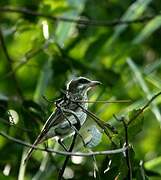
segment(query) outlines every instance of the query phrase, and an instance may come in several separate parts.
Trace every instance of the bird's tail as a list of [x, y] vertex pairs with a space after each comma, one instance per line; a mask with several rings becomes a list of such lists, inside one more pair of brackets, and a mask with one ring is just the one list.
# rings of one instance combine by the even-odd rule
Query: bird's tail
[[27, 153], [27, 154], [24, 160], [24, 164], [28, 161], [31, 156], [32, 152], [34, 151], [34, 147], [37, 145], [42, 142], [43, 137], [43, 133], [41, 132], [38, 137], [37, 137], [35, 141], [32, 145], [33, 147], [31, 147]]
[[27, 153], [26, 158], [24, 160], [24, 164], [27, 162], [31, 155], [34, 150], [34, 147], [37, 145], [47, 139], [46, 134], [48, 130], [48, 128], [47, 128], [50, 124], [54, 116], [54, 111], [49, 117], [45, 124], [44, 125], [40, 133], [36, 139], [32, 146], [34, 146], [32, 147], [31, 147]]

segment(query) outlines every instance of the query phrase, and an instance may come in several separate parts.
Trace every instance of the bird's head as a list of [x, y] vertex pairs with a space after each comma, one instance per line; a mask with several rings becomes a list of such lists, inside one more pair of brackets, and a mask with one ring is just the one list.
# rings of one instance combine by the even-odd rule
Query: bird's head
[[96, 86], [97, 85], [102, 84], [98, 81], [93, 81], [87, 78], [83, 77], [79, 77], [77, 78], [76, 78], [70, 81], [67, 85], [67, 91], [68, 91], [73, 94], [77, 94], [78, 93], [82, 95], [85, 95], [91, 88]]

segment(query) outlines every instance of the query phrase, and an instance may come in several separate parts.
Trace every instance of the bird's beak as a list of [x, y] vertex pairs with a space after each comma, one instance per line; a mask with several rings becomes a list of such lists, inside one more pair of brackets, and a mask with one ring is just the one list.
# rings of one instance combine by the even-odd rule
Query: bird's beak
[[98, 81], [92, 81], [89, 83], [89, 87], [94, 87], [103, 83], [100, 82]]

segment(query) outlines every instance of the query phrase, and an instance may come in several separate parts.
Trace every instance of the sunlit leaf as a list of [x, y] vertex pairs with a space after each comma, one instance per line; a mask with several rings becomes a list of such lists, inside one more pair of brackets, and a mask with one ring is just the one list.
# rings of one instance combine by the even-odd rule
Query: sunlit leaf
[[144, 165], [146, 169], [157, 173], [161, 175], [161, 157], [157, 157], [153, 159], [146, 162], [145, 163]]
[[[145, 81], [144, 80], [143, 76], [142, 76], [141, 72], [134, 62], [135, 61], [133, 61], [129, 58], [128, 57], [127, 62], [129, 66], [133, 72], [138, 83], [141, 88], [146, 95], [148, 100], [152, 97], [152, 96], [148, 87]], [[161, 122], [161, 115], [159, 110], [155, 103], [156, 102], [152, 102], [152, 110], [158, 121]]]
[[143, 124], [144, 116], [142, 112], [141, 115], [137, 116], [138, 114], [139, 111], [140, 113], [140, 109], [136, 110], [134, 109], [133, 111], [129, 112], [128, 119], [129, 117], [128, 122], [132, 121], [131, 122], [129, 126], [128, 125], [128, 130], [129, 140], [130, 140], [132, 141], [137, 134], [142, 131], [143, 127]]
[[155, 18], [150, 21], [140, 33], [133, 41], [133, 43], [140, 43], [146, 39], [153, 33], [161, 26], [161, 16], [159, 16]]

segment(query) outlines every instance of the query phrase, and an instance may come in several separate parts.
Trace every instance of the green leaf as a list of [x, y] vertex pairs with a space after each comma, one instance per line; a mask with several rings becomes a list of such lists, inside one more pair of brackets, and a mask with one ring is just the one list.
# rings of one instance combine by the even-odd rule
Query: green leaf
[[159, 69], [161, 66], [161, 58], [160, 58], [158, 59], [157, 59], [153, 62], [146, 66], [145, 65], [144, 72], [147, 76], [148, 75], [153, 72], [159, 70]]
[[[139, 111], [140, 113], [140, 109], [136, 109], [138, 110], [134, 110], [130, 111], [128, 116], [129, 120], [127, 121], [131, 121], [132, 119], [132, 121], [128, 127], [128, 132], [129, 140], [132, 141], [137, 134], [142, 131], [143, 125], [143, 121], [144, 117], [142, 112], [138, 117], [137, 115]], [[136, 119], [133, 119], [134, 118]]]
[[[127, 61], [128, 64], [130, 68], [134, 74], [137, 82], [138, 82], [138, 84], [141, 88], [143, 92], [144, 93], [145, 93], [147, 100], [150, 100], [153, 95], [151, 93], [147, 85], [141, 72], [135, 63], [132, 59], [128, 58]], [[150, 103], [152, 104], [152, 111], [154, 114], [159, 123], [161, 123], [161, 116], [160, 111], [155, 102]]]
[[40, 76], [39, 76], [37, 85], [34, 96], [35, 101], [40, 102], [41, 97], [45, 94], [45, 89], [46, 91], [49, 82], [50, 82], [52, 75], [52, 59], [49, 57], [48, 61], [47, 59], [40, 74]]
[[[149, 4], [152, 0], [138, 0], [136, 1], [128, 7], [127, 11], [124, 14], [121, 19], [122, 20], [132, 20], [140, 17], [140, 16], [146, 9]], [[129, 26], [125, 24], [123, 25], [116, 26], [113, 36], [111, 37], [108, 43], [110, 44], [114, 42], [123, 31], [125, 31], [125, 29]]]
[[133, 41], [134, 44], [136, 44], [140, 43], [146, 39], [153, 33], [158, 29], [160, 28], [161, 24], [161, 16], [157, 16], [157, 17], [151, 20], [143, 29], [140, 33]]
[[[64, 22], [59, 22], [58, 27], [57, 27], [55, 36], [56, 38], [56, 42], [62, 47], [63, 47], [65, 42], [66, 41], [70, 34], [74, 32], [74, 29], [76, 24], [72, 23]], [[71, 10], [65, 13], [64, 12], [64, 17], [69, 18], [77, 18], [78, 16], [82, 11], [84, 6], [85, 0], [70, 0], [68, 1], [69, 5], [71, 5], [75, 7], [75, 9], [71, 9]]]
[[144, 166], [146, 170], [149, 170], [157, 173], [161, 175], [161, 157], [159, 157], [161, 156], [157, 157], [153, 159], [146, 162], [145, 162]]
[[155, 74], [151, 74], [147, 76], [146, 80], [156, 87], [156, 88], [160, 89], [161, 85], [161, 79]]

